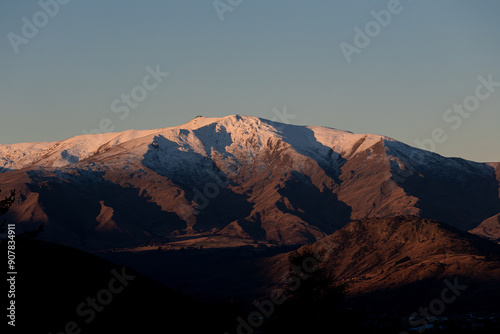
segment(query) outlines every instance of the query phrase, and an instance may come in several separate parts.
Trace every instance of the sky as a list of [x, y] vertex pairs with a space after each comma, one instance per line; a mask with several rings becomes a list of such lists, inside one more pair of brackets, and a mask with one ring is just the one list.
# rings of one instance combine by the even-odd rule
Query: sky
[[300, 125], [319, 125], [360, 133], [380, 134], [444, 155], [484, 162], [500, 160], [500, 4], [498, 0], [480, 1], [446, 0], [307, 1], [291, 0], [171, 0], [167, 1], [95, 0], [0, 1], [0, 144], [40, 141], [57, 141], [85, 133], [163, 128], [182, 124], [197, 116], [220, 117], [233, 114], [250, 115]]

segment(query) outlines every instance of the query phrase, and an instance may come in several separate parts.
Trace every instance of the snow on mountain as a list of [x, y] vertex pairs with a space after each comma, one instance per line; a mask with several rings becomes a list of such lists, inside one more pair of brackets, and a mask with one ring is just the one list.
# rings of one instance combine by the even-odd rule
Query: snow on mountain
[[146, 130], [142, 131], [130, 130], [120, 133], [92, 134], [78, 136], [58, 142], [45, 142], [25, 143], [6, 145], [0, 145], [0, 166], [5, 170], [15, 170], [31, 166], [48, 167], [62, 167], [74, 164], [97, 153], [102, 149], [117, 146], [123, 143], [159, 131], [157, 130]]
[[[114, 133], [83, 135], [57, 142], [12, 144], [13, 145], [0, 145], [0, 165], [4, 170], [13, 170], [29, 167], [62, 167], [72, 165], [97, 154], [115, 148], [122, 148], [125, 155], [135, 155], [138, 159], [149, 149], [148, 145], [153, 144], [157, 140], [164, 144], [160, 146], [161, 151], [176, 155], [174, 151], [189, 152], [206, 157], [218, 154], [229, 160], [238, 156], [243, 159], [251, 159], [261, 150], [278, 140], [283, 142], [301, 154], [321, 156], [331, 150], [339, 154], [353, 154], [366, 149], [383, 139], [390, 140], [389, 138], [373, 135], [360, 135], [345, 131], [322, 127], [305, 127], [281, 124], [254, 117], [234, 115], [221, 118], [198, 117], [183, 125], [155, 130], [131, 130], [119, 133]], [[245, 151], [245, 156], [241, 156], [241, 151]]]
[[[112, 237], [132, 244], [156, 234], [166, 238], [170, 233], [210, 233], [238, 238], [262, 238], [279, 242], [309, 242], [341, 228], [351, 219], [405, 215], [415, 215], [439, 220], [467, 231], [500, 212], [498, 181], [500, 177], [498, 166], [478, 163], [456, 158], [449, 158], [414, 148], [390, 138], [371, 134], [359, 134], [325, 127], [289, 125], [249, 116], [232, 115], [220, 118], [198, 117], [182, 125], [160, 129], [77, 136], [60, 142], [0, 145], [0, 183], [4, 189], [20, 189], [21, 204], [11, 210], [18, 220], [30, 224], [51, 222], [45, 238], [85, 247], [90, 243], [107, 243], [112, 229]], [[75, 216], [80, 217], [76, 225], [68, 224]], [[65, 210], [57, 210], [64, 203]], [[210, 197], [206, 191], [217, 194]]]

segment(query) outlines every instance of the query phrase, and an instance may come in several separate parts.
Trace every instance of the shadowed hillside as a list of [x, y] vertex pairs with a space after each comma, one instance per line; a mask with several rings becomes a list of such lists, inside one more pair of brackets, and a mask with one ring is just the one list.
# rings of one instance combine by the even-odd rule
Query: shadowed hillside
[[[218, 327], [215, 323], [223, 323], [223, 317], [231, 313], [226, 311], [217, 312], [216, 308], [202, 305], [187, 298], [144, 276], [129, 268], [114, 264], [77, 250], [41, 241], [19, 237], [17, 243], [17, 253], [18, 273], [16, 286], [17, 294], [16, 300], [17, 308], [17, 329], [32, 333], [62, 333], [69, 322], [74, 321], [83, 333], [154, 333], [160, 330], [168, 332], [176, 328], [188, 333], [222, 333], [222, 327]], [[95, 298], [96, 308], [87, 302], [89, 297]], [[110, 300], [106, 299], [111, 295], [105, 291], [112, 291]], [[83, 302], [86, 307], [78, 308]], [[3, 250], [6, 242], [2, 242]]]

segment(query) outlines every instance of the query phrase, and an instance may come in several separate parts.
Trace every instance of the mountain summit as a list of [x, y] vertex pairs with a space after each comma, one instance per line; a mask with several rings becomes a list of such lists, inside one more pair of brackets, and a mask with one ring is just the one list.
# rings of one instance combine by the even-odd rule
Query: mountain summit
[[4, 189], [17, 189], [20, 199], [12, 209], [12, 218], [27, 229], [42, 222], [46, 224], [41, 238], [83, 248], [128, 247], [184, 235], [229, 237], [233, 240], [264, 240], [274, 243], [303, 243], [312, 242], [343, 227], [352, 219], [409, 215], [435, 219], [463, 230], [473, 229], [500, 213], [498, 165], [477, 163], [457, 158], [448, 158], [412, 147], [385, 136], [359, 134], [318, 126], [296, 126], [248, 116], [233, 115], [220, 118], [198, 117], [183, 125], [160, 129], [79, 136], [59, 142], [0, 145], [1, 184]]

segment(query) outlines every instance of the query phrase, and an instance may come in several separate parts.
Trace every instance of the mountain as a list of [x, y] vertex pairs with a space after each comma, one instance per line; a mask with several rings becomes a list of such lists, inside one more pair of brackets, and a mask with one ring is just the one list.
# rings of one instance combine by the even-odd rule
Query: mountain
[[220, 118], [198, 117], [183, 125], [161, 129], [78, 136], [61, 142], [0, 145], [0, 164], [4, 166], [0, 178], [0, 187], [5, 190], [17, 189], [18, 200], [9, 213], [20, 229], [33, 229], [41, 223], [46, 223], [40, 238], [84, 249], [102, 249], [118, 247], [135, 247], [153, 242], [162, 242], [183, 237], [211, 236], [239, 240], [261, 240], [272, 243], [303, 244], [317, 240], [340, 229], [353, 219], [413, 215], [438, 220], [462, 230], [473, 230], [486, 220], [500, 213], [499, 181], [500, 173], [498, 165], [478, 163], [456, 158], [448, 158], [412, 147], [385, 136], [357, 134], [325, 127], [288, 125], [254, 117], [233, 115]]
[[[346, 283], [348, 287], [348, 304], [360, 307], [370, 307], [379, 311], [388, 310], [417, 310], [421, 306], [428, 305], [432, 300], [443, 296], [442, 291], [447, 286], [445, 281], [461, 286], [460, 294], [452, 304], [446, 306], [448, 314], [452, 308], [463, 312], [498, 311], [500, 292], [498, 285], [500, 278], [500, 246], [478, 237], [433, 220], [410, 216], [399, 216], [388, 218], [371, 218], [354, 221], [335, 233], [313, 244], [303, 246], [298, 252], [308, 251], [313, 254], [327, 254], [319, 265], [335, 276], [339, 283]], [[279, 279], [288, 268], [288, 252], [266, 260], [269, 267], [268, 275], [274, 286], [279, 285]]]

